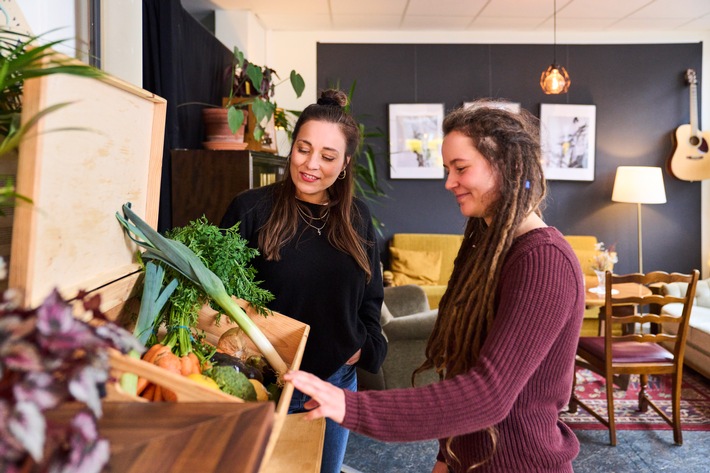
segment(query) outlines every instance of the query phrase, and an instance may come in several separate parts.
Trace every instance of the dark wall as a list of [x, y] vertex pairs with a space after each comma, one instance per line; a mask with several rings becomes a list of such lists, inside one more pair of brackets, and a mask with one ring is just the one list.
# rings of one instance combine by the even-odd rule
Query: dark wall
[[[370, 141], [379, 152], [378, 171], [388, 197], [370, 205], [373, 212], [385, 225], [384, 240], [400, 232], [462, 233], [464, 223], [453, 198], [443, 187], [443, 180], [390, 180], [387, 162], [387, 137], [388, 103], [443, 103], [448, 111], [478, 97], [501, 97], [517, 102], [539, 117], [540, 103], [596, 104], [595, 181], [549, 181], [549, 196], [544, 216], [547, 222], [567, 234], [592, 234], [608, 245], [615, 243], [620, 260], [615, 269], [621, 273], [638, 271], [637, 219], [636, 204], [611, 203], [611, 193], [617, 165], [664, 166], [672, 151], [671, 132], [689, 120], [689, 89], [684, 80], [685, 69], [692, 68], [701, 76], [702, 43], [689, 44], [595, 45], [557, 46], [557, 59], [568, 69], [572, 82], [569, 93], [561, 96], [544, 95], [538, 83], [541, 72], [551, 62], [553, 51], [550, 45], [413, 44], [319, 44], [317, 50], [318, 89], [340, 84], [345, 89], [356, 80], [352, 111], [370, 129], [380, 128], [386, 137]], [[667, 204], [642, 206], [644, 270], [686, 271], [701, 267], [700, 236], [700, 183], [677, 180], [664, 171]]]

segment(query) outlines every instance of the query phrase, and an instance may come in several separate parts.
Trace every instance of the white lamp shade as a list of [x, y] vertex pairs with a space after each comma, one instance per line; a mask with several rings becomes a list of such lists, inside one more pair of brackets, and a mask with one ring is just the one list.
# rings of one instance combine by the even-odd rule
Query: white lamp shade
[[611, 200], [616, 202], [650, 204], [658, 204], [666, 202], [666, 196], [664, 186], [662, 171], [660, 167], [636, 166], [619, 166], [617, 169]]

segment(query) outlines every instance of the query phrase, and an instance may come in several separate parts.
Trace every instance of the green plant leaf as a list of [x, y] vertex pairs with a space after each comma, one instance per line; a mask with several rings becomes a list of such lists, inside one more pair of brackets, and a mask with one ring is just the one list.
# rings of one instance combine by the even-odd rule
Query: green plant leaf
[[273, 114], [275, 110], [275, 105], [271, 102], [266, 100], [260, 99], [256, 99], [252, 104], [252, 111], [256, 119], [257, 124], [261, 125], [270, 119]]
[[235, 60], [235, 65], [239, 68], [243, 67], [244, 59], [244, 54], [243, 52], [239, 50], [239, 48], [235, 46], [234, 48], [234, 52], [233, 52]]
[[298, 98], [301, 96], [305, 88], [305, 82], [302, 76], [293, 69], [290, 74], [290, 81], [295, 92]]
[[262, 91], [263, 72], [261, 68], [249, 62], [246, 69], [246, 73], [250, 81], [255, 89], [254, 93], [261, 95]]
[[228, 124], [231, 132], [234, 134], [237, 132], [244, 122], [244, 114], [243, 110], [238, 109], [234, 106], [230, 106], [228, 109], [227, 116]]

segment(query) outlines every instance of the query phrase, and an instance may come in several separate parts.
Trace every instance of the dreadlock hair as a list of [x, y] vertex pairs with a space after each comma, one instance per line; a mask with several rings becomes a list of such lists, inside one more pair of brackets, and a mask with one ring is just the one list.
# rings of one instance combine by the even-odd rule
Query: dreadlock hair
[[[439, 314], [426, 348], [426, 361], [412, 374], [412, 385], [417, 374], [432, 368], [443, 378], [450, 378], [467, 371], [476, 365], [481, 348], [495, 318], [495, 300], [502, 264], [513, 242], [517, 227], [532, 211], [540, 215], [543, 207], [546, 188], [541, 162], [538, 121], [526, 110], [516, 113], [491, 106], [477, 104], [467, 109], [458, 109], [448, 114], [443, 123], [444, 135], [457, 131], [470, 138], [473, 145], [489, 163], [498, 181], [498, 197], [485, 212], [491, 222], [490, 227], [481, 216], [469, 218], [466, 225], [463, 243], [455, 260], [453, 272], [439, 306]], [[477, 468], [493, 456], [497, 442], [497, 434], [494, 426], [487, 429], [491, 437], [493, 448], [489, 456], [468, 469]], [[448, 438], [447, 450], [453, 461], [459, 461], [450, 449], [454, 438]]]
[[533, 212], [540, 214], [546, 190], [540, 157], [539, 131], [535, 117], [525, 110], [515, 113], [496, 108], [474, 107], [455, 110], [446, 117], [443, 124], [444, 136], [456, 130], [470, 138], [472, 143], [490, 164], [499, 181], [498, 200], [492, 203], [487, 213], [492, 219], [489, 227], [482, 217], [468, 218], [463, 243], [455, 260], [453, 273], [439, 307], [439, 315], [426, 349], [426, 361], [416, 372], [434, 368], [442, 375], [448, 378], [467, 371], [476, 364], [482, 345], [495, 316], [494, 307], [495, 293], [499, 280], [501, 266], [513, 241], [516, 229], [526, 216]]
[[[295, 145], [302, 125], [310, 121], [320, 121], [337, 124], [345, 139], [346, 145], [345, 155], [346, 165], [340, 177], [327, 189], [329, 217], [324, 230], [331, 245], [352, 256], [367, 276], [367, 282], [372, 278], [371, 270], [365, 246], [375, 242], [365, 242], [359, 235], [352, 224], [362, 224], [362, 217], [357, 211], [357, 207], [353, 206], [354, 182], [353, 172], [354, 166], [352, 157], [356, 151], [360, 138], [360, 128], [352, 116], [347, 110], [348, 97], [342, 90], [329, 89], [322, 92], [317, 102], [306, 107], [300, 115], [294, 127], [292, 136]], [[266, 223], [259, 231], [259, 245], [266, 260], [280, 261], [280, 251], [296, 234], [298, 226], [298, 214], [295, 185], [288, 170], [283, 179], [275, 185], [273, 210]], [[311, 212], [306, 207], [300, 207], [304, 212]]]

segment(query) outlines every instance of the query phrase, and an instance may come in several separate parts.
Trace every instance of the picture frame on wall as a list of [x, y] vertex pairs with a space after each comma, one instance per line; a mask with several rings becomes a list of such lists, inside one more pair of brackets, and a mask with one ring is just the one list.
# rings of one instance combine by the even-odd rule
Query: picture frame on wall
[[444, 103], [430, 104], [389, 104], [389, 125], [390, 179], [443, 179], [444, 175], [443, 161], [441, 153], [441, 146], [443, 139], [442, 126], [444, 115]]
[[542, 158], [545, 176], [547, 180], [593, 181], [595, 165], [595, 139], [596, 105], [541, 104], [540, 111], [540, 133], [542, 152]]
[[476, 107], [476, 108], [480, 107], [497, 108], [509, 111], [515, 113], [519, 113], [521, 108], [521, 104], [517, 102], [499, 101], [485, 101], [481, 102], [464, 102], [463, 107], [467, 109], [469, 108]]

